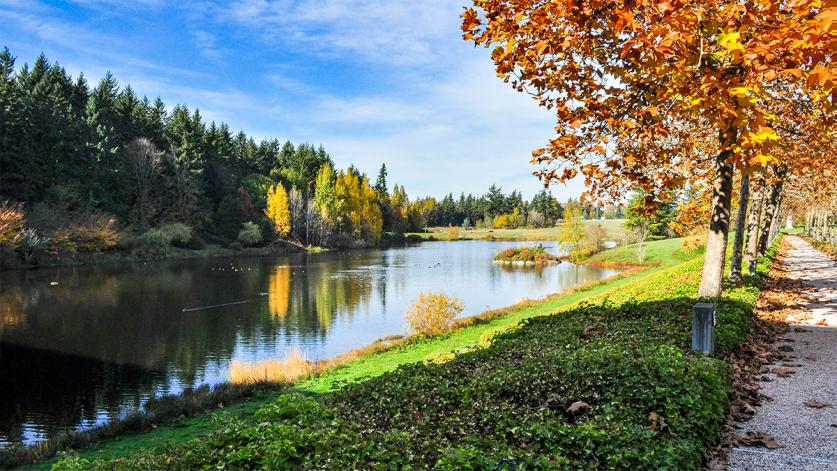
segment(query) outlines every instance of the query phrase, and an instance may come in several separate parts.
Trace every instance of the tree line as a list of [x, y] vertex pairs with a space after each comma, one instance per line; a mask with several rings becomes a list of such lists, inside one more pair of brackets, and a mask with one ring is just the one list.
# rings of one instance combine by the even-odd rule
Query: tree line
[[[42, 54], [30, 65], [15, 68], [16, 59], [6, 47], [0, 55], [0, 201], [4, 201], [4, 214], [20, 221], [5, 225], [5, 246], [23, 246], [24, 259], [35, 261], [39, 251], [47, 250], [56, 254], [106, 250], [115, 246], [138, 247], [157, 255], [171, 245], [201, 249], [205, 241], [228, 245], [261, 245], [280, 237], [308, 245], [329, 246], [376, 245], [385, 237], [437, 226], [491, 227], [550, 226], [562, 217], [565, 205], [544, 189], [527, 202], [517, 190], [506, 194], [495, 184], [483, 195], [409, 198], [403, 186], [389, 186], [386, 165], [382, 165], [374, 181], [354, 166], [339, 170], [324, 147], [266, 139], [258, 141], [244, 132], [233, 132], [226, 123], [206, 122], [199, 111], [179, 104], [170, 109], [158, 98], [139, 97], [129, 85], [122, 87], [109, 72], [92, 88], [82, 74], [73, 79], [59, 63], [52, 63]], [[604, 209], [580, 204], [585, 217], [621, 217], [623, 208], [615, 205]]]

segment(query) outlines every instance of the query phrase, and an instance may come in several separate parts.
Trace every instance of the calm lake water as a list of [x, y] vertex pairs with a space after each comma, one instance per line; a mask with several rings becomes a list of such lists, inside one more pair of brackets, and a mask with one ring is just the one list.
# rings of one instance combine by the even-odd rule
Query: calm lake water
[[[0, 443], [34, 443], [60, 431], [85, 428], [117, 418], [141, 406], [151, 396], [175, 394], [198, 386], [226, 381], [231, 361], [248, 362], [283, 357], [289, 349], [299, 348], [309, 360], [330, 357], [389, 335], [405, 333], [404, 310], [420, 291], [441, 290], [462, 298], [466, 315], [550, 294], [571, 286], [611, 276], [616, 271], [564, 263], [543, 268], [502, 266], [490, 263], [497, 251], [520, 243], [481, 241], [432, 242], [391, 249], [254, 258], [210, 259], [5, 272], [0, 275]], [[548, 251], [559, 254], [555, 244], [547, 242]]]

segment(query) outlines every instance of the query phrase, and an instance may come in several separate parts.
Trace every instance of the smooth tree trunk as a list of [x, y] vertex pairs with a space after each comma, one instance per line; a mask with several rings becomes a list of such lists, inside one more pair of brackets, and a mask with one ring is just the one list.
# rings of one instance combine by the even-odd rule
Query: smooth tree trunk
[[730, 278], [731, 281], [737, 281], [741, 279], [745, 227], [749, 197], [750, 178], [748, 174], [744, 174], [741, 178], [741, 182], [739, 195], [738, 208], [732, 254]]
[[713, 182], [711, 219], [706, 244], [704, 263], [698, 297], [716, 297], [721, 295], [725, 259], [729, 230], [732, 197], [733, 175], [734, 168], [730, 160], [732, 151], [727, 148], [727, 144], [735, 141], [736, 137], [733, 131], [728, 130], [720, 139], [722, 151], [714, 158], [715, 175]]
[[747, 263], [748, 271], [749, 275], [755, 275], [756, 271], [758, 255], [758, 240], [760, 220], [762, 214], [765, 186], [764, 188], [763, 179], [761, 184], [756, 192], [754, 192], [752, 204], [750, 205], [749, 218], [747, 226], [747, 247], [745, 259]]
[[783, 199], [781, 195], [775, 209], [770, 225], [769, 238], [768, 245], [773, 243], [778, 233], [781, 223], [780, 221], [781, 217], [782, 205]]
[[780, 180], [772, 185], [766, 202], [766, 206], [759, 236], [758, 247], [758, 256], [763, 256], [765, 253], [770, 242], [770, 231], [774, 216], [777, 212], [777, 207], [782, 188], [782, 181]]

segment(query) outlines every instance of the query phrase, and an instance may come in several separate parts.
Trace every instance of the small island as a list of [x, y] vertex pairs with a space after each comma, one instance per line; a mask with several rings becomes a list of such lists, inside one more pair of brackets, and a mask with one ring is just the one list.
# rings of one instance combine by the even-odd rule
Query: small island
[[529, 265], [538, 265], [557, 264], [562, 261], [557, 256], [547, 253], [542, 244], [535, 246], [527, 246], [504, 249], [495, 256], [493, 262], [495, 263]]

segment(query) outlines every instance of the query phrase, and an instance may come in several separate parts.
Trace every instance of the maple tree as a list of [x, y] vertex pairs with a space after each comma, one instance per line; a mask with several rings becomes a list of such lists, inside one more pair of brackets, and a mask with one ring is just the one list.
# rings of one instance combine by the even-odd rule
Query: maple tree
[[546, 183], [567, 181], [582, 172], [590, 195], [620, 197], [628, 187], [639, 187], [650, 193], [682, 186], [695, 167], [711, 163], [712, 207], [700, 296], [719, 296], [730, 217], [733, 173], [736, 168], [747, 171], [782, 162], [785, 154], [772, 152], [780, 143], [779, 127], [793, 130], [797, 125], [771, 112], [775, 104], [805, 96], [821, 114], [830, 114], [832, 95], [830, 28], [836, 13], [817, 0], [796, 0], [791, 2], [708, 0], [576, 0], [558, 1], [478, 0], [462, 14], [464, 38], [490, 48], [497, 73], [519, 91], [528, 92], [557, 115], [556, 135], [544, 148], [534, 151], [532, 161], [542, 167], [537, 173]]

